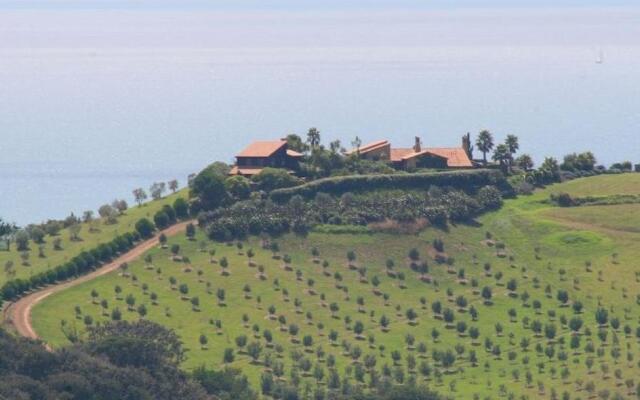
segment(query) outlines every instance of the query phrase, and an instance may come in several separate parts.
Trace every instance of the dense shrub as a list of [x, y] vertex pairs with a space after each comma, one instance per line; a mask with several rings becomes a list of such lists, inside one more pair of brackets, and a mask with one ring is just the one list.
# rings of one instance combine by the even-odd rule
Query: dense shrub
[[570, 194], [562, 192], [563, 193], [552, 193], [550, 196], [550, 200], [554, 203], [561, 207], [570, 207], [574, 205], [575, 205], [575, 203], [573, 199], [570, 195]]
[[190, 182], [190, 196], [197, 199], [196, 210], [212, 210], [224, 204], [227, 198], [224, 182], [225, 175], [221, 173], [214, 163], [202, 171]]
[[501, 193], [496, 187], [492, 186], [483, 186], [478, 192], [476, 198], [479, 203], [480, 207], [485, 210], [494, 210], [498, 209], [502, 206], [503, 202]]
[[169, 216], [163, 211], [158, 211], [154, 216], [154, 222], [158, 229], [163, 229], [170, 225], [170, 221]]
[[243, 200], [248, 198], [251, 192], [251, 187], [250, 182], [247, 178], [237, 175], [239, 176], [233, 176], [226, 179], [224, 184], [227, 191], [232, 197], [238, 200]]
[[[153, 348], [155, 344], [170, 335], [170, 331], [147, 321], [142, 321], [129, 325], [144, 333], [143, 337], [135, 337], [122, 329], [112, 335], [95, 340], [91, 339], [63, 350], [49, 351], [39, 342], [17, 338], [0, 329], [0, 337], [0, 399], [147, 399], [168, 400], [172, 399], [199, 400], [218, 399], [216, 391], [209, 392], [175, 365], [166, 361], [161, 357], [155, 357], [156, 363], [152, 365], [134, 366], [129, 365], [121, 366], [104, 357], [104, 352], [92, 352], [94, 348], [99, 347], [112, 355], [132, 357], [130, 350], [134, 350], [135, 354], [148, 356], [145, 351]], [[127, 347], [119, 345], [127, 342], [136, 345]]]
[[414, 190], [425, 190], [431, 186], [449, 187], [464, 190], [468, 192], [474, 192], [485, 185], [495, 186], [505, 195], [512, 195], [513, 191], [506, 181], [503, 174], [497, 170], [467, 170], [463, 171], [405, 174], [357, 175], [326, 178], [317, 180], [300, 186], [284, 189], [274, 190], [270, 195], [274, 201], [283, 202], [295, 195], [300, 195], [306, 198], [310, 198], [321, 192], [333, 195], [339, 195], [349, 192], [364, 192], [385, 189]]
[[[502, 203], [500, 191], [493, 187], [483, 187], [473, 196], [456, 189], [432, 187], [427, 191], [394, 191], [384, 190], [363, 194], [344, 193], [340, 198], [319, 192], [313, 200], [304, 200], [302, 196], [296, 194], [283, 204], [266, 199], [254, 199], [236, 203], [232, 206], [200, 215], [200, 226], [206, 227], [209, 236], [214, 240], [227, 241], [252, 235], [266, 234], [276, 236], [291, 231], [299, 235], [304, 235], [313, 227], [319, 225], [337, 225], [360, 226], [374, 224], [378, 227], [383, 227], [391, 221], [398, 222], [392, 226], [406, 224], [420, 229], [429, 224], [443, 227], [449, 221], [468, 221], [483, 212], [498, 208]], [[400, 232], [404, 229], [394, 229]]]
[[529, 195], [533, 194], [535, 187], [534, 185], [528, 182], [525, 181], [519, 182], [515, 188], [517, 194], [522, 195]]
[[143, 238], [147, 238], [151, 237], [155, 229], [155, 227], [153, 223], [146, 218], [141, 218], [143, 219], [138, 220], [135, 225], [135, 228], [139, 235]]
[[176, 217], [180, 219], [184, 219], [188, 218], [189, 214], [189, 208], [188, 204], [186, 200], [182, 198], [177, 198], [173, 204], [173, 208], [175, 212]]
[[203, 386], [208, 393], [216, 394], [217, 398], [223, 400], [249, 400], [257, 398], [245, 376], [241, 374], [239, 370], [228, 368], [218, 371], [213, 370], [202, 367], [197, 367], [192, 374], [192, 378]]
[[175, 224], [177, 221], [177, 216], [175, 211], [172, 206], [168, 205], [164, 205], [162, 208], [162, 212], [166, 214], [169, 221], [169, 225]]
[[592, 152], [585, 152], [579, 154], [573, 153], [566, 155], [563, 162], [560, 166], [561, 169], [567, 171], [590, 171], [594, 169], [596, 163], [596, 159]]
[[253, 176], [252, 179], [256, 184], [258, 189], [268, 192], [276, 189], [285, 188], [289, 188], [300, 184], [301, 183], [300, 179], [290, 174], [287, 170], [279, 168], [265, 168], [258, 174]]

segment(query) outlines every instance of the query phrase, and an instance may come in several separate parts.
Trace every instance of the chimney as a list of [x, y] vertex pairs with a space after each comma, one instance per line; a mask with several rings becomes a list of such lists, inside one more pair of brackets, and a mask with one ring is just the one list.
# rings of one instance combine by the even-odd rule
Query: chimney
[[420, 137], [416, 136], [415, 139], [415, 143], [413, 148], [416, 153], [421, 151], [421, 142]]

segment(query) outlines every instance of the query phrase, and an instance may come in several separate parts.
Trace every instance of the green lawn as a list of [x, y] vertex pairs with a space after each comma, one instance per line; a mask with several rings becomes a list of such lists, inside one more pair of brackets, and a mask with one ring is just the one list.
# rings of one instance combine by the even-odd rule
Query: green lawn
[[592, 177], [576, 179], [562, 184], [551, 187], [552, 191], [564, 191], [575, 197], [596, 196], [602, 196], [620, 194], [640, 194], [640, 174], [636, 173], [624, 173], [626, 174], [606, 175], [601, 175]]
[[596, 206], [565, 208], [556, 208], [548, 210], [544, 215], [578, 225], [586, 224], [598, 228], [628, 232], [640, 233], [640, 204], [624, 204], [622, 205]]
[[[473, 398], [473, 394], [495, 398], [501, 393], [549, 398], [567, 391], [574, 398], [589, 398], [588, 383], [593, 382], [596, 392], [606, 389], [626, 396], [625, 379], [638, 383], [640, 350], [636, 334], [640, 313], [636, 297], [640, 290], [638, 258], [640, 234], [626, 227], [633, 225], [632, 218], [605, 216], [622, 212], [613, 206], [560, 209], [540, 202], [554, 190], [604, 195], [640, 184], [640, 175], [626, 174], [583, 179], [545, 189], [531, 196], [508, 201], [500, 211], [481, 216], [477, 226], [451, 226], [447, 232], [431, 228], [416, 236], [377, 234], [310, 234], [306, 239], [290, 235], [277, 239], [282, 254], [290, 254], [292, 271], [285, 270], [282, 259], [274, 259], [255, 237], [243, 243], [243, 249], [207, 241], [201, 231], [194, 242], [182, 236], [171, 238], [169, 244], [179, 244], [190, 263], [172, 261], [169, 250], [158, 248], [151, 251], [152, 267], [141, 260], [132, 264], [127, 277], [116, 272], [48, 298], [34, 309], [33, 318], [37, 332], [54, 347], [69, 343], [61, 329], [61, 320], [82, 332], [86, 314], [96, 321], [107, 321], [98, 302], [107, 300], [107, 315], [117, 306], [127, 320], [139, 318], [136, 311], [128, 311], [124, 298], [133, 294], [136, 305], [145, 304], [149, 313], [144, 317], [177, 330], [189, 351], [184, 367], [190, 369], [202, 364], [220, 368], [225, 348], [235, 349], [237, 359], [231, 365], [242, 368], [257, 388], [264, 369], [277, 371], [280, 363], [284, 365], [284, 379], [291, 380], [291, 370], [297, 371], [307, 383], [315, 386], [314, 369], [325, 371], [321, 384], [326, 385], [329, 355], [333, 355], [341, 376], [356, 384], [366, 355], [376, 355], [375, 370], [383, 374], [387, 365], [394, 379], [425, 381], [435, 389], [458, 398]], [[437, 301], [454, 312], [453, 325], [461, 321], [480, 330], [477, 342], [448, 325], [431, 308]], [[416, 247], [422, 260], [428, 262], [433, 281], [425, 284], [409, 266], [408, 251]], [[600, 340], [594, 315], [599, 303], [609, 311], [609, 319], [618, 318], [621, 325], [615, 329], [608, 325], [606, 341]], [[240, 334], [262, 344], [262, 352], [255, 363], [234, 342]], [[432, 242], [436, 237], [444, 240], [444, 252], [455, 259], [451, 268], [435, 263]], [[300, 328], [295, 340], [267, 315], [270, 307]], [[571, 331], [565, 321], [575, 317], [583, 319], [578, 350], [570, 348]], [[446, 368], [433, 355], [433, 351], [457, 350], [461, 351], [452, 367]], [[533, 321], [555, 326], [557, 332], [552, 341], [532, 331]], [[362, 282], [358, 271], [348, 269], [346, 254], [351, 249], [357, 254], [356, 265], [366, 268]], [[254, 262], [264, 267], [266, 279], [258, 279], [258, 267], [249, 267], [247, 254], [249, 247], [255, 252]], [[405, 273], [406, 279], [388, 276], [385, 266], [386, 259], [395, 260], [395, 271]], [[311, 248], [317, 246], [321, 259], [329, 261], [326, 277], [321, 265], [313, 262]], [[169, 283], [171, 276], [189, 289], [186, 301]], [[480, 293], [485, 286], [492, 287], [493, 304], [485, 305]], [[229, 261], [229, 276], [222, 276], [219, 262], [225, 256]], [[333, 273], [339, 272], [349, 293], [337, 288]], [[557, 298], [558, 290], [566, 290], [570, 299], [564, 307]], [[409, 324], [405, 313], [411, 308], [418, 314], [414, 325]], [[383, 332], [379, 322], [382, 315], [390, 319], [389, 332]], [[378, 289], [389, 296], [388, 303], [373, 290], [376, 277], [380, 282]], [[225, 289], [225, 306], [217, 305], [217, 289]], [[508, 295], [507, 282], [513, 278], [518, 284], [513, 296]], [[275, 345], [268, 348], [262, 332], [271, 331]], [[193, 311], [189, 298], [196, 296], [200, 299], [200, 311]], [[579, 300], [585, 307], [578, 315], [569, 305]], [[455, 300], [460, 295], [468, 301], [467, 306], [459, 310]], [[479, 311], [478, 321], [472, 321], [469, 310], [472, 305]], [[340, 308], [333, 319], [328, 304], [335, 302]], [[356, 321], [364, 325], [362, 337], [355, 336]], [[207, 349], [200, 348], [199, 335], [208, 337]], [[332, 329], [339, 334], [334, 345], [327, 336]], [[307, 348], [301, 343], [307, 334], [314, 342]], [[406, 335], [415, 337], [414, 347], [407, 347]], [[476, 352], [477, 364], [473, 366], [469, 358], [471, 350]], [[394, 350], [402, 357], [397, 366], [393, 366]], [[428, 376], [419, 368], [423, 362], [431, 368]], [[293, 362], [292, 353], [300, 352], [303, 361]], [[531, 341], [526, 352], [521, 346], [523, 338]], [[158, 305], [151, 304], [151, 292], [158, 296]], [[208, 251], [214, 249], [216, 263], [211, 262]], [[116, 299], [114, 287], [121, 286], [122, 294]], [[247, 299], [243, 288], [247, 284], [252, 289]], [[223, 322], [219, 331], [211, 322], [217, 320]], [[421, 354], [418, 343], [425, 343], [427, 351]], [[436, 342], [431, 334], [434, 329], [441, 334]], [[98, 291], [96, 302], [92, 302], [91, 290]], [[595, 361], [589, 374], [587, 359]], [[632, 333], [626, 335], [622, 327], [628, 326]], [[457, 279], [464, 269], [465, 282]], [[364, 299], [361, 313], [357, 298]], [[80, 307], [81, 314], [76, 317], [74, 307]], [[308, 290], [311, 278], [315, 294]], [[511, 309], [515, 310], [513, 321], [508, 314]], [[593, 352], [584, 346], [593, 342]]]
[[[153, 216], [164, 204], [172, 204], [177, 198], [186, 196], [186, 189], [173, 194], [169, 195], [157, 201], [148, 202], [139, 207], [133, 207], [117, 218], [116, 224], [107, 224], [103, 221], [97, 220], [92, 232], [88, 223], [83, 223], [80, 233], [81, 241], [71, 241], [68, 229], [64, 229], [57, 235], [62, 241], [62, 250], [54, 250], [53, 242], [54, 237], [46, 236], [44, 245], [44, 257], [39, 256], [39, 245], [31, 241], [28, 253], [28, 265], [24, 265], [21, 252], [17, 251], [16, 246], [12, 243], [9, 251], [0, 251], [0, 264], [3, 268], [0, 274], [0, 286], [9, 279], [18, 278], [27, 278], [34, 274], [61, 264], [85, 250], [94, 249], [98, 244], [109, 241], [121, 234], [134, 231], [134, 225], [142, 216], [153, 220]], [[13, 262], [13, 268], [7, 269], [7, 262]]]

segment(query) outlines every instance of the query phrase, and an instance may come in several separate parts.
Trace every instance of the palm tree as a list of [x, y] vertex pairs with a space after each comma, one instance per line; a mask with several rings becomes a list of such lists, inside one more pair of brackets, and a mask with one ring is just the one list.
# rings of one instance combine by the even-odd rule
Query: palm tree
[[532, 168], [533, 168], [534, 164], [533, 160], [531, 156], [527, 154], [522, 154], [515, 160], [515, 164], [526, 172], [527, 172]]
[[494, 146], [493, 137], [491, 133], [487, 130], [482, 130], [479, 134], [476, 141], [476, 145], [483, 154], [483, 158], [485, 165], [487, 161], [486, 154], [492, 150]]
[[362, 146], [362, 141], [357, 135], [351, 143], [354, 149], [355, 147], [356, 151], [356, 154], [359, 155], [360, 149], [361, 144]]
[[519, 146], [518, 137], [514, 135], [507, 135], [505, 142], [508, 148], [510, 154], [515, 154], [519, 148]]
[[508, 151], [510, 156], [508, 161], [509, 163], [509, 168], [513, 167], [514, 155], [518, 150], [519, 148], [518, 137], [514, 135], [507, 135], [505, 142], [506, 147], [507, 145]]
[[508, 147], [504, 144], [499, 144], [496, 148], [492, 157], [494, 161], [499, 162], [502, 169], [505, 170], [508, 168], [508, 163], [511, 156], [510, 155]]
[[307, 137], [307, 141], [312, 149], [317, 147], [320, 143], [320, 133], [318, 129], [314, 127], [313, 127], [308, 130]]

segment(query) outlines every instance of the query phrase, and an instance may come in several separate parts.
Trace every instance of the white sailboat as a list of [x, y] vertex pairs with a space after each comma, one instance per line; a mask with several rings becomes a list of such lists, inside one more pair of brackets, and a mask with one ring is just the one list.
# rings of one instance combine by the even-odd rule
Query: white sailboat
[[602, 64], [604, 61], [604, 57], [602, 49], [599, 49], [596, 59], [596, 64]]

